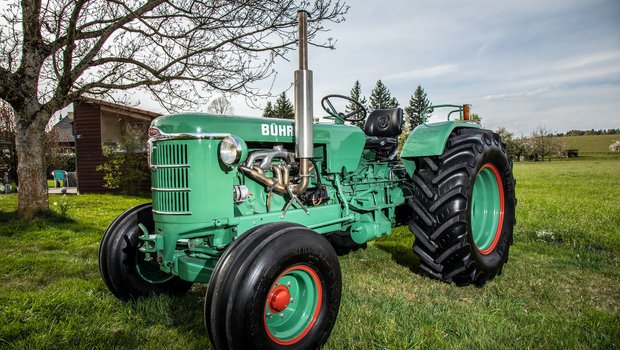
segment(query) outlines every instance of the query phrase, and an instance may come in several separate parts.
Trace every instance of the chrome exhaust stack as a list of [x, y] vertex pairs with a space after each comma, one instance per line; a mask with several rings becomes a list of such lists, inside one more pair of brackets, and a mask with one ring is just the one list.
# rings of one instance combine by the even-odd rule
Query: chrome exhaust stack
[[313, 150], [314, 146], [313, 137], [313, 90], [312, 71], [308, 69], [308, 54], [307, 21], [308, 13], [305, 11], [298, 11], [298, 35], [299, 69], [294, 74], [294, 92], [295, 122], [296, 156], [299, 160], [299, 171], [300, 181], [292, 191], [296, 194], [304, 193], [309, 184], [310, 160], [313, 156]]
[[308, 69], [307, 21], [308, 12], [304, 11], [298, 11], [298, 17], [299, 27], [298, 31], [299, 53], [299, 70], [294, 72], [294, 95], [295, 119], [296, 157], [300, 159], [308, 159], [313, 157], [313, 90], [312, 71]]

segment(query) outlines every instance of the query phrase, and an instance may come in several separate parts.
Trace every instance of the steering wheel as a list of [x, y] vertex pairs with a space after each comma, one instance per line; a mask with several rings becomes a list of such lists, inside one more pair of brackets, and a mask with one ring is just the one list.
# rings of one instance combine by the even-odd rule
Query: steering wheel
[[[347, 96], [332, 94], [324, 97], [321, 101], [321, 105], [324, 110], [331, 116], [339, 120], [354, 122], [360, 121], [365, 119], [367, 115], [367, 111], [365, 107], [359, 102]], [[345, 115], [343, 112], [338, 112], [329, 99], [343, 99], [348, 101], [352, 103], [355, 107], [353, 111]]]

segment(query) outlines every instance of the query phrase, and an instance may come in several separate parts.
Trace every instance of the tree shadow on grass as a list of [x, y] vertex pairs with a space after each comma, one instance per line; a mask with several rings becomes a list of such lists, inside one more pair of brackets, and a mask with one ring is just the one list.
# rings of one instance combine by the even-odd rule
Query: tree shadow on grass
[[46, 211], [39, 211], [31, 219], [24, 219], [19, 217], [17, 211], [12, 211], [8, 212], [0, 211], [0, 236], [9, 237], [19, 233], [40, 229], [51, 224], [67, 227], [74, 226], [79, 223], [74, 219], [60, 214], [50, 210]]
[[423, 271], [419, 268], [420, 262], [419, 258], [413, 253], [411, 248], [398, 243], [390, 242], [376, 242], [374, 246], [390, 254], [395, 262], [400, 265], [406, 267], [411, 271], [419, 275], [424, 275]]
[[46, 211], [39, 211], [31, 219], [24, 219], [19, 217], [17, 211], [6, 212], [0, 211], [0, 236], [10, 237], [17, 233], [33, 230], [40, 229], [40, 228], [54, 224], [62, 226], [71, 226], [79, 223], [74, 219], [60, 214], [50, 210]]
[[75, 223], [76, 220], [65, 215], [64, 216], [52, 210], [43, 210], [36, 212], [32, 218], [28, 219], [24, 219], [19, 217], [18, 213], [15, 209], [15, 211], [0, 211], [0, 224], [9, 223], [7, 222], [14, 221], [32, 222], [39, 221], [45, 221], [45, 220], [56, 223]]

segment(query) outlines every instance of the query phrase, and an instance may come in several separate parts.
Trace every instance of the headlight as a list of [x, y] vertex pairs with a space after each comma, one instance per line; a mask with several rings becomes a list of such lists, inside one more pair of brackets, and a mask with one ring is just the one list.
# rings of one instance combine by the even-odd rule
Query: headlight
[[239, 138], [233, 135], [229, 135], [224, 138], [221, 142], [219, 146], [219, 156], [223, 163], [229, 166], [235, 164], [239, 163], [247, 154], [247, 149], [244, 142]]

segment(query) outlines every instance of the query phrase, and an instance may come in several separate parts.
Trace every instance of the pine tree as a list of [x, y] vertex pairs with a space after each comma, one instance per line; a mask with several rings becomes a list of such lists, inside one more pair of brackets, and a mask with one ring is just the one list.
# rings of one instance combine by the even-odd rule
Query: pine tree
[[380, 79], [378, 80], [375, 87], [372, 92], [370, 96], [370, 100], [369, 109], [371, 111], [377, 109], [396, 108], [399, 104], [396, 98], [392, 97], [390, 92]]
[[405, 112], [407, 116], [409, 123], [409, 129], [412, 130], [417, 126], [423, 123], [424, 121], [422, 118], [422, 113], [424, 109], [431, 105], [431, 102], [428, 100], [427, 95], [423, 88], [419, 84], [410, 99], [409, 104], [405, 109]]
[[269, 118], [273, 118], [274, 114], [273, 106], [271, 102], [269, 100], [263, 112], [263, 117]]
[[[351, 91], [350, 97], [354, 100], [358, 101], [361, 104], [367, 109], [367, 102], [366, 98], [361, 96], [361, 85], [357, 79]], [[351, 103], [346, 106], [345, 114], [351, 113], [359, 108], [355, 103]], [[357, 126], [363, 129], [364, 123], [365, 125], [365, 120], [361, 120], [357, 122], [352, 122], [352, 124]]]
[[398, 100], [394, 97], [393, 96], [390, 100], [390, 101], [387, 108], [396, 108], [400, 105], [399, 104]]
[[273, 117], [276, 118], [294, 119], [294, 109], [292, 104], [287, 97], [284, 91], [277, 99], [274, 107], [273, 108]]

